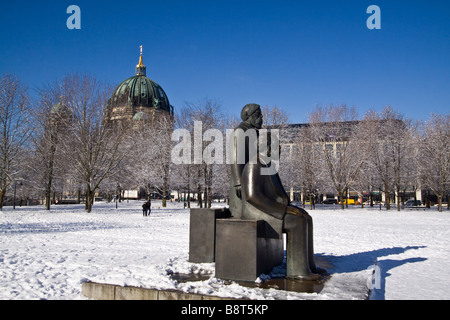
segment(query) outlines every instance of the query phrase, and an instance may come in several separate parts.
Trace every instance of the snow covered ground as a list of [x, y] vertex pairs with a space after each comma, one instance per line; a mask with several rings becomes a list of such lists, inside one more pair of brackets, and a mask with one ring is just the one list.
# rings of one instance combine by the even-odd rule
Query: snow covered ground
[[211, 276], [208, 280], [192, 282], [179, 282], [171, 278], [171, 273], [184, 273], [213, 274], [214, 264], [188, 264], [189, 211], [183, 208], [183, 204], [169, 203], [168, 208], [162, 209], [159, 202], [154, 203], [150, 217], [142, 217], [140, 201], [121, 202], [117, 210], [114, 203], [96, 203], [92, 213], [85, 213], [82, 205], [69, 205], [53, 206], [51, 211], [47, 212], [40, 207], [6, 207], [0, 214], [0, 299], [86, 299], [81, 294], [81, 283], [88, 280], [96, 282], [154, 288], [172, 288], [186, 291], [230, 297], [245, 297], [255, 299], [364, 299], [369, 285], [372, 289], [370, 299], [450, 299], [450, 267], [450, 212], [439, 213], [435, 210], [407, 210], [400, 212], [366, 208], [352, 208], [342, 211], [334, 206], [325, 206], [308, 211], [314, 219], [315, 237], [315, 250], [318, 260], [330, 263], [331, 278], [320, 293], [297, 293], [277, 290], [245, 287], [236, 283], [228, 284]]

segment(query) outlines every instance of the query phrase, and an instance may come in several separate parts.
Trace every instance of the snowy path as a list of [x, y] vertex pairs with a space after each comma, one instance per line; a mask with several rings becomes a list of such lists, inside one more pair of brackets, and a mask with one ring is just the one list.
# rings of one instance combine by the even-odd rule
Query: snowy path
[[170, 204], [168, 209], [157, 209], [155, 203], [150, 217], [142, 217], [140, 206], [141, 202], [121, 203], [117, 211], [114, 204], [96, 203], [91, 214], [84, 213], [81, 205], [54, 206], [50, 213], [39, 207], [6, 208], [0, 214], [0, 299], [85, 299], [80, 293], [82, 282], [88, 280], [107, 283], [147, 287], [176, 288], [189, 292], [212, 293], [224, 296], [243, 296], [262, 299], [282, 298], [289, 299], [361, 299], [376, 260], [375, 289], [372, 295], [373, 299], [450, 299], [450, 292], [447, 288], [450, 281], [450, 249], [448, 244], [450, 237], [450, 212], [408, 211], [402, 212], [352, 208], [343, 212], [330, 206], [308, 211], [314, 218], [316, 254], [328, 260], [334, 267], [331, 271], [332, 275], [324, 290], [318, 294], [289, 293], [282, 295], [279, 291], [245, 288], [236, 284], [226, 285], [214, 278], [198, 283], [177, 283], [168, 276], [167, 272], [211, 272], [213, 264], [194, 265], [187, 262], [188, 252], [189, 212], [176, 204]]

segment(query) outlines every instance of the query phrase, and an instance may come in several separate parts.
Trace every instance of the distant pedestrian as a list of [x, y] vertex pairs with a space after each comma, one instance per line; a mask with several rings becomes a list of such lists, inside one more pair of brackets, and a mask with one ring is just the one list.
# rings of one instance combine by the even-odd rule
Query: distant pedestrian
[[143, 210], [143, 216], [147, 216], [148, 215], [148, 211], [150, 206], [147, 200], [142, 206]]
[[148, 215], [150, 215], [151, 211], [151, 199], [149, 199], [148, 202], [148, 207], [147, 205], [148, 211]]

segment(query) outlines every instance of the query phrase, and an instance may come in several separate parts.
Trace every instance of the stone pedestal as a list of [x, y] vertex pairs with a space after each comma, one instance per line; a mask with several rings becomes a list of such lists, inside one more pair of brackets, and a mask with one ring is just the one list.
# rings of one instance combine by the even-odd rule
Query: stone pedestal
[[219, 219], [216, 223], [216, 235], [215, 276], [220, 279], [242, 281], [255, 281], [260, 274], [264, 273], [268, 273], [276, 266], [281, 264], [284, 258], [283, 243], [282, 239], [271, 237], [268, 224], [262, 220]]
[[190, 209], [190, 228], [189, 251], [189, 261], [196, 263], [210, 263], [215, 261], [216, 221], [217, 219], [222, 218], [220, 219], [231, 217], [231, 214], [229, 210], [225, 208], [218, 209]]

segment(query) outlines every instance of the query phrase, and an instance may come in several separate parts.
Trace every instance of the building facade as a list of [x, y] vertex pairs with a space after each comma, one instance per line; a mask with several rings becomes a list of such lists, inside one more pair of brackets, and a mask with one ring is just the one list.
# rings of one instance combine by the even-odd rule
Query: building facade
[[[384, 203], [390, 198], [390, 202], [394, 203], [396, 198], [400, 197], [403, 201], [410, 199], [423, 200], [427, 190], [421, 190], [419, 180], [413, 178], [406, 182], [400, 193], [396, 194], [395, 190], [391, 189], [389, 193], [390, 197], [387, 197], [381, 182], [375, 178], [369, 182], [367, 178], [369, 170], [367, 166], [359, 164], [360, 161], [369, 162], [358, 157], [358, 153], [364, 152], [361, 147], [365, 142], [360, 139], [375, 139], [375, 137], [366, 137], [358, 136], [358, 132], [361, 121], [348, 121], [346, 122], [316, 124], [315, 130], [308, 131], [312, 124], [286, 124], [281, 129], [281, 171], [285, 170], [284, 175], [285, 180], [292, 178], [286, 185], [286, 189], [290, 191], [291, 200], [296, 201], [308, 202], [312, 199], [317, 203], [321, 203], [330, 198], [346, 202], [350, 204], [367, 203]], [[340, 199], [334, 187], [339, 182], [332, 179], [328, 174], [327, 166], [336, 166], [337, 170], [343, 161], [354, 161], [354, 166], [360, 166], [358, 174], [345, 192], [345, 199]], [[354, 159], [344, 159], [340, 153], [348, 152], [348, 144], [351, 139], [354, 145], [352, 151], [355, 155]], [[309, 177], [304, 174], [297, 175], [295, 171], [308, 171], [312, 171]], [[310, 153], [310, 157], [302, 162], [297, 160], [305, 155], [304, 153]], [[402, 128], [406, 128], [403, 122], [397, 121], [396, 125]], [[312, 183], [315, 174], [317, 179]]]

